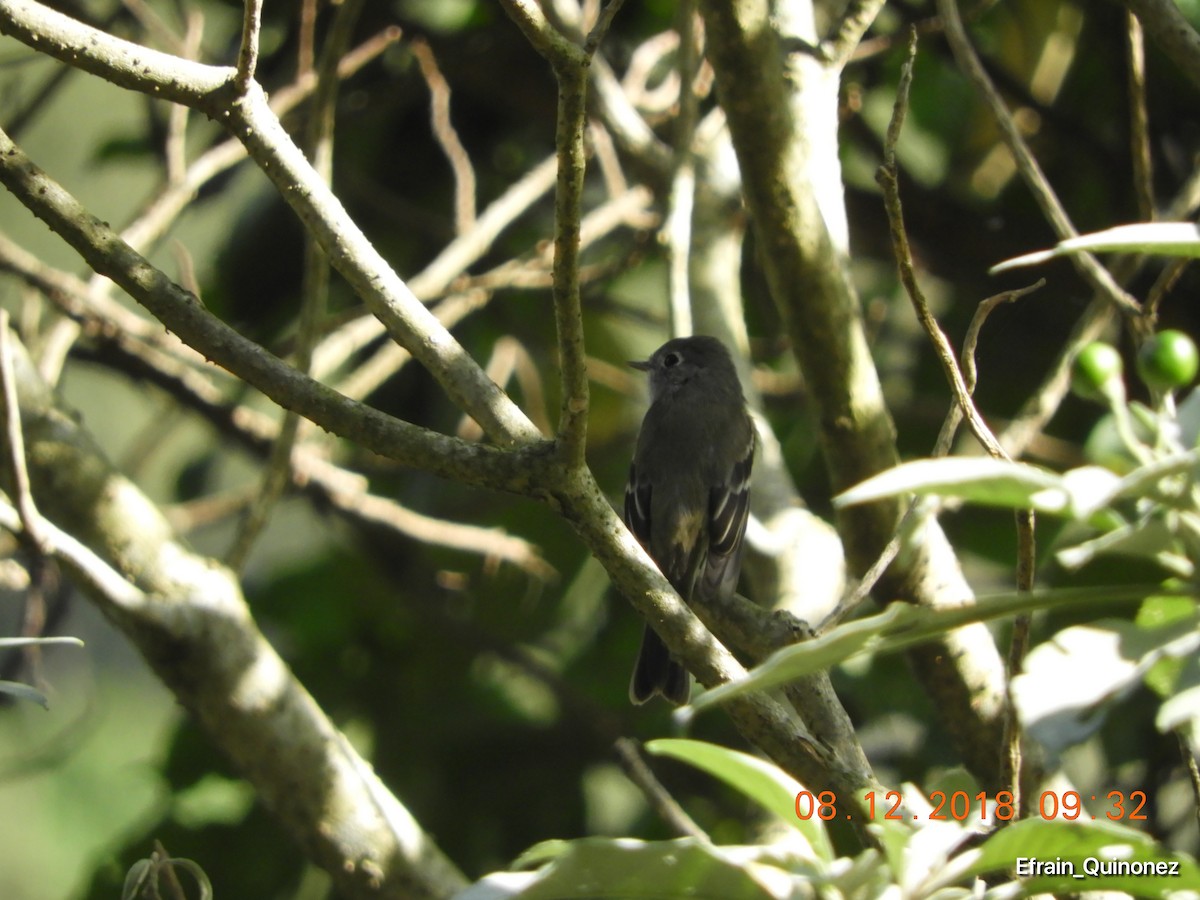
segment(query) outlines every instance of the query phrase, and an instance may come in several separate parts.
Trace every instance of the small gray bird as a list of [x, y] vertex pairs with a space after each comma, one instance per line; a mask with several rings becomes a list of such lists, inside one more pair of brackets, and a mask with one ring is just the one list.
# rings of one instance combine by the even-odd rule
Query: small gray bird
[[[686, 602], [698, 596], [716, 600], [730, 597], [737, 586], [748, 513], [749, 486], [756, 436], [733, 362], [726, 347], [714, 337], [699, 336], [669, 340], [644, 362], [630, 362], [633, 367], [649, 373], [651, 401], [640, 430], [625, 496], [624, 521]], [[641, 705], [658, 693], [676, 705], [687, 703], [690, 693], [689, 672], [673, 659], [657, 633], [647, 624], [629, 688], [631, 702]]]

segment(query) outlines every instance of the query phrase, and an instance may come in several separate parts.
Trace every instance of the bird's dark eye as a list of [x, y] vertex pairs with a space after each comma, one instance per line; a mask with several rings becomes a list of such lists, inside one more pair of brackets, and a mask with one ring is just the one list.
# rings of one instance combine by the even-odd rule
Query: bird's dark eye
[[663, 360], [664, 367], [670, 368], [675, 366], [683, 359], [677, 352], [671, 352], [666, 354]]

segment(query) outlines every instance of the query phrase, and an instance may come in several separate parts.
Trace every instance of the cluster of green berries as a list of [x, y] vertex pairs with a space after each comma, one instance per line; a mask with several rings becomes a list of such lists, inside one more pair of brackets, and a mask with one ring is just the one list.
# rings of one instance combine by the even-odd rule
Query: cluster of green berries
[[[1195, 342], [1186, 334], [1177, 330], [1166, 330], [1156, 334], [1144, 343], [1137, 356], [1137, 371], [1142, 381], [1153, 391], [1165, 393], [1187, 386], [1194, 380], [1200, 367], [1200, 359]], [[1077, 395], [1089, 399], [1104, 401], [1121, 381], [1123, 373], [1122, 357], [1112, 345], [1101, 342], [1094, 342], [1084, 347], [1076, 356], [1072, 370], [1072, 389]]]

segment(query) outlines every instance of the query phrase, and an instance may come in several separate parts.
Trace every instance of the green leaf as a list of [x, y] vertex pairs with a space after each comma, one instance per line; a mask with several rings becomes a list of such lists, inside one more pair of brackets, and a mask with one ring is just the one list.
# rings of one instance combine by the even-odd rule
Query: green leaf
[[706, 691], [693, 699], [691, 707], [697, 712], [742, 694], [758, 690], [767, 690], [816, 672], [827, 669], [857, 654], [877, 649], [883, 635], [898, 621], [903, 621], [911, 608], [899, 603], [893, 603], [882, 613], [839, 626], [826, 634], [812, 640], [782, 648], [749, 671], [746, 677]]
[[1031, 253], [1007, 260], [992, 267], [989, 271], [994, 274], [1018, 267], [1039, 264], [1060, 256], [1078, 252], [1127, 252], [1186, 257], [1200, 257], [1200, 228], [1189, 222], [1157, 222], [1124, 225], [1064, 240], [1058, 243], [1053, 249]]
[[1153, 494], [1165, 478], [1195, 473], [1200, 464], [1200, 448], [1166, 456], [1135, 469], [1122, 477], [1105, 467], [1093, 465], [1079, 467], [1060, 474], [1028, 464], [984, 457], [958, 457], [918, 460], [902, 464], [863, 481], [834, 498], [835, 508], [912, 494], [953, 497], [978, 504], [1018, 509], [1031, 508], [1041, 512], [1091, 521], [1100, 511], [1121, 500], [1142, 498]]
[[816, 896], [810, 884], [816, 873], [804, 871], [803, 864], [772, 847], [718, 846], [692, 838], [658, 842], [646, 842], [625, 838], [588, 838], [567, 842], [555, 841], [552, 853], [539, 853], [535, 846], [525, 857], [553, 857], [535, 872], [494, 872], [457, 895], [456, 900], [499, 900], [516, 897], [525, 900], [568, 900], [572, 898], [623, 897], [716, 897], [743, 900]]
[[648, 752], [681, 760], [721, 780], [798, 830], [806, 840], [815, 857], [830, 863], [835, 857], [822, 822], [816, 816], [804, 821], [797, 816], [795, 807], [797, 794], [805, 788], [775, 765], [757, 757], [707, 742], [687, 739], [658, 739], [645, 744]]
[[1195, 478], [1197, 468], [1200, 464], [1200, 449], [1194, 449], [1165, 456], [1152, 462], [1134, 469], [1118, 480], [1114, 482], [1108, 495], [1101, 500], [1106, 504], [1122, 499], [1137, 499], [1151, 495], [1163, 479], [1190, 473]]
[[[1146, 834], [1102, 818], [1113, 809], [1102, 798], [1076, 821], [1051, 820], [1031, 818], [1016, 822], [995, 832], [977, 851], [978, 855], [968, 872], [974, 875], [1013, 870], [1020, 860], [1035, 858], [1043, 863], [1072, 862], [1079, 879], [1069, 874], [1035, 876], [1020, 880], [1027, 893], [1048, 892], [1063, 894], [1104, 890], [1125, 891], [1137, 897], [1171, 897], [1193, 896], [1200, 888], [1200, 870], [1195, 861], [1186, 855], [1169, 852]], [[1102, 862], [1114, 860], [1143, 863], [1178, 863], [1178, 875], [1136, 875], [1088, 876], [1083, 869], [1087, 860]], [[1093, 814], [1102, 817], [1094, 821], [1090, 818]], [[1133, 810], [1126, 804], [1126, 815]], [[1091, 798], [1084, 798], [1086, 807]]]
[[1034, 592], [1015, 592], [982, 597], [958, 607], [933, 610], [898, 602], [891, 604], [881, 613], [843, 624], [813, 639], [781, 648], [748, 672], [746, 677], [706, 691], [692, 699], [690, 711], [698, 712], [748, 692], [767, 690], [831, 667], [861, 654], [891, 652], [921, 643], [962, 625], [1042, 609], [1108, 602], [1133, 602], [1166, 593], [1160, 583], [1128, 586], [1100, 586], [1058, 589]]
[[1155, 515], [1141, 521], [1125, 524], [1099, 536], [1056, 551], [1055, 558], [1066, 569], [1077, 569], [1104, 555], [1116, 555], [1152, 561], [1178, 577], [1190, 577], [1194, 570], [1193, 563], [1182, 553], [1178, 540], [1162, 516]]
[[1058, 512], [1067, 507], [1069, 498], [1061, 477], [1048, 470], [1026, 464], [983, 457], [951, 457], [920, 460], [904, 463], [870, 478], [834, 497], [834, 505], [839, 508], [912, 493], [955, 497], [981, 504], [1013, 508], [1036, 508], [1042, 511]]

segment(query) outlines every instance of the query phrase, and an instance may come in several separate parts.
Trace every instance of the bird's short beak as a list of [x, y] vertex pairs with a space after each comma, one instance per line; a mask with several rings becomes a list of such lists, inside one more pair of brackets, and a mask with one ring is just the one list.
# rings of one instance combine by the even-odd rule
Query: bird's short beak
[[629, 361], [628, 364], [631, 367], [641, 371], [649, 371], [652, 366], [650, 359], [644, 361]]

